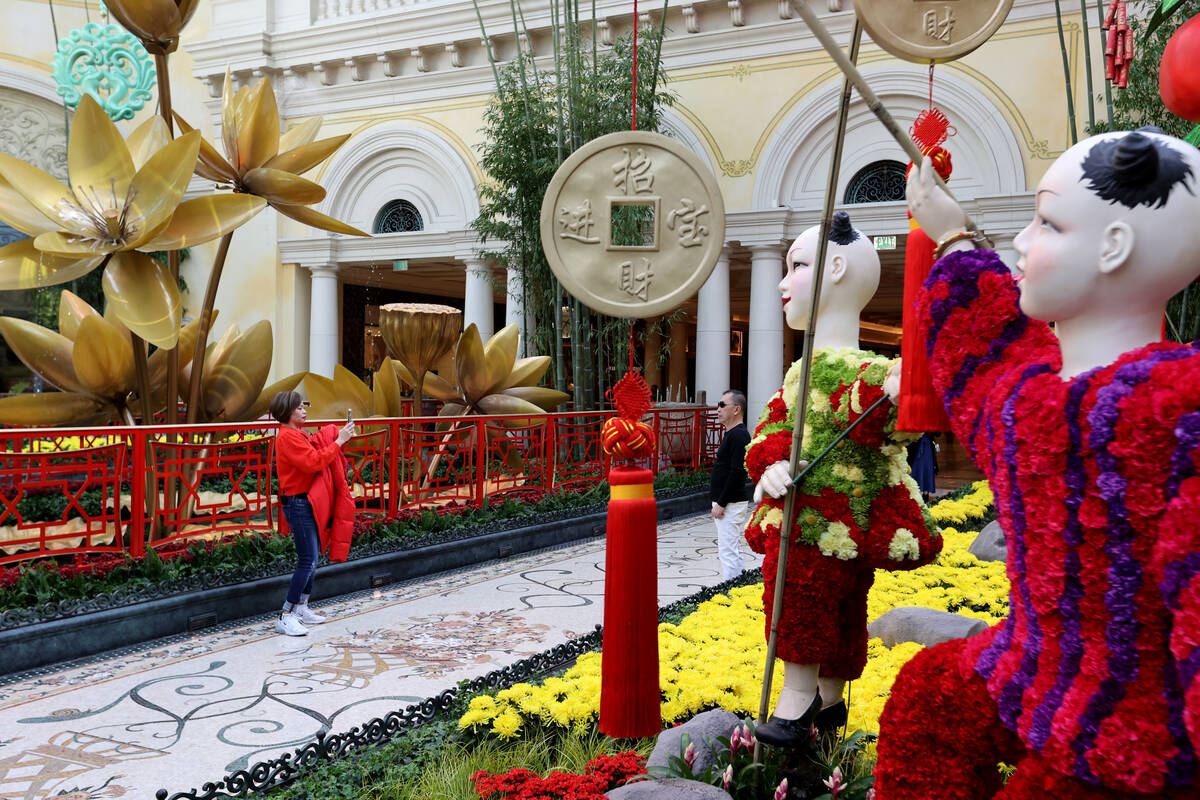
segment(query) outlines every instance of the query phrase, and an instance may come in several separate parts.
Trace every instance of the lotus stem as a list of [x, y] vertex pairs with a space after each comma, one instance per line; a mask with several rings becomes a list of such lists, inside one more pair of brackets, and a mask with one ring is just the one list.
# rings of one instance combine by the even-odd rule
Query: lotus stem
[[[173, 139], [174, 130], [171, 93], [168, 66], [168, 55], [164, 53], [155, 53], [156, 78], [159, 91], [159, 111]], [[178, 397], [179, 391], [178, 380], [179, 358], [177, 345], [167, 353], [167, 397], [166, 422], [172, 425], [178, 423]], [[173, 280], [177, 283], [179, 276], [179, 252], [171, 249], [168, 253], [168, 268]], [[175, 495], [174, 480], [168, 490], [168, 496]]]
[[193, 353], [191, 374], [189, 385], [186, 422], [193, 425], [198, 417], [200, 398], [204, 356], [211, 324], [217, 291], [233, 235], [232, 231], [221, 238], [209, 277], [205, 295], [200, 313], [200, 321]]

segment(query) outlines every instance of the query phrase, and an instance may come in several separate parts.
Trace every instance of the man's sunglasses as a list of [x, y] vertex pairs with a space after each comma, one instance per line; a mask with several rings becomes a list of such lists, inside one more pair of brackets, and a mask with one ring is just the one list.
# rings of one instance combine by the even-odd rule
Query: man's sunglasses
[[722, 409], [732, 404], [728, 404], [723, 401], [718, 401], [716, 405], [717, 409]]

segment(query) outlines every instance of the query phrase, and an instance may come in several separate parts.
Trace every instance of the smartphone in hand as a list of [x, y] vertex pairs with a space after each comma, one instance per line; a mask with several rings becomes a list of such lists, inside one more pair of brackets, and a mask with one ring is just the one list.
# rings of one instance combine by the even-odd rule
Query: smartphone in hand
[[353, 423], [353, 414], [352, 409], [348, 408], [346, 414], [346, 424], [348, 425]]

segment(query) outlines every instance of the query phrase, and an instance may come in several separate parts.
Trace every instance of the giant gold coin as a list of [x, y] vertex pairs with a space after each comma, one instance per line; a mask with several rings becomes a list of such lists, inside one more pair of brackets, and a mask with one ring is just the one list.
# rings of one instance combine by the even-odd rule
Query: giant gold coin
[[551, 269], [567, 291], [596, 312], [629, 319], [658, 317], [679, 307], [705, 283], [724, 246], [725, 221], [723, 200], [714, 177], [697, 156], [679, 143], [657, 133], [628, 131], [605, 135], [586, 144], [564, 161], [550, 183], [542, 203], [541, 240]]
[[865, 29], [879, 46], [901, 59], [921, 63], [943, 62], [957, 59], [979, 47], [997, 30], [1007, 17], [1014, 0], [855, 0], [855, 11]]

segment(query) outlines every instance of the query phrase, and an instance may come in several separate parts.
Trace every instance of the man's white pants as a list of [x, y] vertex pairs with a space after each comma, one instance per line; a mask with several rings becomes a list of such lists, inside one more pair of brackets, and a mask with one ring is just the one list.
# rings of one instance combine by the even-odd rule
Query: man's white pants
[[717, 531], [718, 552], [724, 580], [728, 580], [741, 574], [744, 568], [741, 545], [743, 539], [748, 507], [748, 502], [738, 502], [727, 505], [723, 517], [714, 519]]

